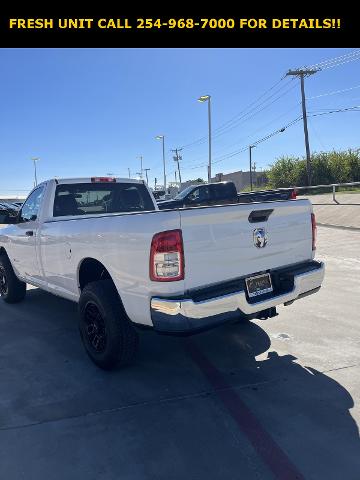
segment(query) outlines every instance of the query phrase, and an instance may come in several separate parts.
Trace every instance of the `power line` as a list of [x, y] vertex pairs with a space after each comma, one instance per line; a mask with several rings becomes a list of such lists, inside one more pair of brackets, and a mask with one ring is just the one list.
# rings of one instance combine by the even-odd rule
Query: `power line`
[[[283, 132], [288, 128], [298, 122], [303, 118], [301, 116], [294, 119], [290, 122], [284, 126], [257, 140], [251, 143], [252, 146], [256, 146], [261, 143], [269, 139], [279, 133]], [[242, 148], [238, 150], [231, 152], [220, 157], [213, 162], [215, 164], [222, 162], [239, 154], [249, 149], [249, 145], [247, 145]], [[200, 164], [191, 168], [192, 169], [199, 168], [204, 166], [207, 164]]]
[[[279, 81], [276, 82], [273, 86], [268, 89], [255, 100], [248, 105], [236, 115], [212, 131], [215, 133], [219, 131], [223, 129], [229, 124], [233, 122], [251, 107], [257, 103], [265, 96], [278, 86], [284, 78], [283, 76]], [[189, 143], [182, 146], [181, 148], [188, 148], [192, 146], [200, 144], [207, 140], [208, 136], [203, 136]], [[275, 92], [270, 98], [277, 93], [282, 89], [287, 86], [287, 82], [282, 87]], [[259, 105], [261, 105], [265, 102], [263, 102]]]
[[349, 62], [359, 60], [360, 58], [360, 50], [355, 50], [355, 51], [336, 57], [320, 62], [317, 63], [308, 67], [308, 68], [313, 69], [318, 69], [322, 70], [342, 65]]
[[[303, 119], [301, 115], [293, 120], [283, 127], [278, 129], [262, 138], [250, 144], [255, 146], [269, 139], [279, 133], [281, 133], [286, 129], [294, 125]], [[336, 113], [351, 111], [360, 111], [360, 105], [356, 106], [339, 109], [334, 109], [326, 112], [316, 113], [311, 113], [307, 116], [312, 117], [319, 116]], [[218, 159], [212, 163], [220, 163], [220, 161], [223, 161], [247, 150], [249, 146], [246, 146], [239, 150], [235, 151]]]
[[[251, 137], [255, 134], [267, 128], [271, 125], [276, 122], [280, 119], [287, 115], [291, 112], [297, 108], [298, 108], [301, 103], [302, 102], [299, 102], [291, 108], [287, 110], [286, 111], [261, 127], [254, 130], [251, 134], [247, 135], [244, 137], [242, 137], [242, 140], [231, 144], [226, 147], [225, 148], [225, 149], [229, 147], [241, 144], [243, 140]], [[220, 150], [221, 151], [225, 150], [224, 149], [224, 148]]]
[[[254, 136], [254, 134], [255, 134], [265, 129], [274, 123], [278, 120], [287, 115], [299, 106], [300, 102], [280, 115], [274, 118], [269, 122], [253, 131], [249, 134], [241, 138], [241, 140], [234, 143], [230, 144], [219, 150], [218, 149], [216, 153], [220, 153], [229, 148], [240, 144], [243, 144], [243, 141]], [[199, 158], [193, 159], [183, 161], [183, 165], [185, 163], [187, 164], [197, 162], [199, 162], [203, 159], [198, 157]]]
[[332, 95], [338, 94], [354, 90], [360, 88], [360, 85], [358, 85], [349, 88], [335, 91], [329, 92], [315, 96], [311, 97], [307, 97], [307, 100], [310, 100], [319, 98]]
[[[240, 112], [231, 119], [223, 124], [223, 125], [214, 130], [214, 132], [220, 132], [225, 129], [227, 131], [228, 127], [235, 123], [238, 123], [238, 121], [245, 117], [272, 98], [278, 93], [291, 83], [290, 81], [284, 84], [271, 95], [260, 103], [261, 104], [256, 105], [257, 101], [253, 102]], [[278, 85], [283, 79], [276, 83], [274, 87]], [[267, 91], [267, 93], [274, 89], [272, 88]], [[258, 100], [264, 96], [265, 95], [261, 95]], [[252, 106], [253, 106], [249, 111], [248, 109]], [[279, 97], [283, 96], [286, 92]]]
[[[290, 127], [294, 125], [302, 120], [302, 115], [293, 120], [283, 127], [278, 129], [262, 138], [252, 143], [251, 145], [256, 146], [261, 143], [269, 139], [279, 133], [281, 133]], [[330, 111], [318, 113], [309, 113], [308, 117], [313, 117], [331, 114], [343, 112], [354, 111], [360, 111], [360, 105], [356, 106], [339, 109], [335, 109]], [[220, 163], [224, 161], [248, 150], [249, 144], [240, 149], [218, 158], [214, 160], [213, 164]], [[207, 165], [204, 163], [185, 169], [195, 169], [203, 167]]]
[[[225, 133], [227, 133], [237, 127], [239, 124], [249, 120], [263, 111], [273, 104], [278, 100], [284, 96], [296, 86], [297, 85], [292, 85], [292, 86], [272, 101], [259, 110], [257, 110], [249, 117], [248, 115], [253, 112], [252, 111], [248, 112], [248, 113], [238, 119], [237, 122], [227, 128], [226, 130], [214, 135], [215, 139], [221, 135]], [[267, 99], [268, 102], [272, 96]], [[290, 80], [287, 85], [292, 82]], [[256, 107], [257, 108], [263, 104], [261, 104]]]
[[[285, 95], [294, 88], [297, 86], [294, 84], [284, 92], [258, 110], [253, 112], [254, 108], [242, 116], [238, 118], [238, 120], [223, 130], [212, 136], [215, 140], [222, 135], [227, 133], [235, 128], [242, 123], [251, 119], [269, 107]], [[266, 99], [266, 103], [267, 102], [275, 95], [271, 95], [270, 97]], [[257, 105], [256, 109], [265, 103], [263, 101], [261, 104]], [[290, 80], [286, 85], [286, 86], [293, 82]], [[198, 145], [205, 142], [199, 142]], [[280, 92], [278, 90], [276, 93]]]
[[309, 116], [309, 126], [312, 128], [310, 128], [313, 132], [318, 141], [321, 146], [322, 149], [326, 150], [327, 148], [324, 144], [319, 135], [316, 128], [315, 129], [314, 123], [310, 115]]
[[319, 116], [336, 113], [352, 111], [360, 111], [360, 104], [359, 106], [347, 107], [348, 108], [336, 109], [323, 112], [315, 113], [314, 113], [308, 116], [314, 117]]

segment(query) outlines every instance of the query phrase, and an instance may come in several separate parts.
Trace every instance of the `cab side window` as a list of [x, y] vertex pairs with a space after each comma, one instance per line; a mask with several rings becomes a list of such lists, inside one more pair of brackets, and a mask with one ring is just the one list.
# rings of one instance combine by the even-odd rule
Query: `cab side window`
[[194, 203], [203, 202], [209, 200], [210, 196], [209, 189], [206, 185], [206, 187], [200, 187], [196, 189], [188, 195], [187, 199], [190, 203]]
[[26, 222], [33, 221], [37, 219], [40, 207], [41, 201], [43, 195], [44, 187], [39, 187], [31, 193], [31, 194], [23, 205], [21, 210], [20, 217], [20, 222]]

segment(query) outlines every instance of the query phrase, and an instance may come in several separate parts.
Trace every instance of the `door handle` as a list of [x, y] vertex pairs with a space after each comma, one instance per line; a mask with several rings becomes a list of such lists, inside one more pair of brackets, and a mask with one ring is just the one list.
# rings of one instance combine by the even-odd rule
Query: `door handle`
[[25, 235], [31, 237], [34, 235], [34, 232], [31, 230], [27, 231], [26, 230]]

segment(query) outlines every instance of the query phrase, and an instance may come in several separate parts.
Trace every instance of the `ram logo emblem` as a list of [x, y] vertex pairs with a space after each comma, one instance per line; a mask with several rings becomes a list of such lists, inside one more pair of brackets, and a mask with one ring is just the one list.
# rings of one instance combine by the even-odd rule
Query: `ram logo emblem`
[[267, 245], [268, 237], [265, 228], [256, 228], [253, 232], [253, 237], [254, 245], [258, 248], [263, 248]]

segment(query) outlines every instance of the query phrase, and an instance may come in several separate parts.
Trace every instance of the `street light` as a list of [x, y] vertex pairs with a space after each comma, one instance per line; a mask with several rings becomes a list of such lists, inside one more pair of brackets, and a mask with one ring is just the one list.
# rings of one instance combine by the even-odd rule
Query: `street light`
[[155, 139], [160, 140], [162, 140], [162, 144], [163, 162], [163, 175], [164, 187], [165, 193], [166, 191], [166, 172], [165, 153], [165, 136], [163, 135], [157, 135], [155, 138]]
[[211, 96], [209, 95], [204, 95], [197, 98], [200, 103], [208, 102], [208, 132], [209, 144], [208, 146], [209, 150], [209, 154], [208, 175], [208, 183], [211, 183]]
[[33, 161], [34, 165], [34, 187], [38, 185], [37, 177], [37, 173], [36, 162], [40, 160], [40, 158], [38, 157], [32, 157], [31, 160]]

